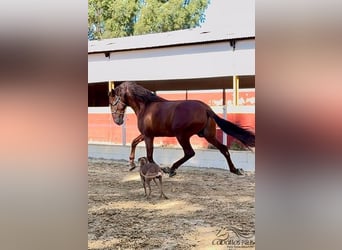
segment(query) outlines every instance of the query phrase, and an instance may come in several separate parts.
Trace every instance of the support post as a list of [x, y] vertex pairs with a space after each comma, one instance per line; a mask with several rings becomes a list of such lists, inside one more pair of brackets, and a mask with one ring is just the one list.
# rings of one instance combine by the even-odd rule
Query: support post
[[[222, 96], [223, 113], [223, 117], [226, 121], [227, 119], [227, 114], [226, 99], [226, 94], [225, 89], [223, 89]], [[223, 132], [222, 134], [223, 138], [222, 141], [224, 145], [227, 145], [227, 135], [226, 133], [222, 131]]]
[[[110, 103], [108, 102], [109, 112], [108, 119], [109, 125], [110, 123], [108, 134], [109, 132], [109, 136], [108, 141], [111, 142], [112, 142], [113, 129], [112, 125], [113, 121], [112, 115], [110, 115], [111, 111]], [[113, 81], [108, 81], [108, 91], [107, 95], [108, 94], [110, 93], [112, 89], [112, 85], [114, 85]], [[108, 100], [108, 98], [106, 99]]]
[[239, 76], [234, 75], [233, 78], [233, 104], [234, 106], [238, 106], [239, 94]]
[[108, 91], [111, 92], [111, 90], [115, 88], [115, 85], [114, 81], [108, 81]]
[[[122, 139], [122, 145], [125, 146], [126, 144], [126, 115], [124, 115], [124, 122], [121, 127]], [[111, 90], [115, 88], [115, 82], [113, 81], [108, 81], [108, 91], [111, 92]]]
[[122, 145], [125, 146], [126, 146], [126, 114], [124, 114], [124, 118], [122, 119], [124, 119], [124, 123], [122, 125]]

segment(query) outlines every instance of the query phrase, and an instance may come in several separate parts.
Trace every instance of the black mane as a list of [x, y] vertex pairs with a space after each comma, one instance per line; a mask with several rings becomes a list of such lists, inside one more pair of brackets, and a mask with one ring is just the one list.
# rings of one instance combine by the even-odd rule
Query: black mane
[[156, 102], [163, 102], [167, 100], [163, 98], [158, 96], [151, 91], [147, 89], [146, 89], [139, 85], [133, 82], [126, 82], [122, 84], [125, 84], [130, 91], [129, 92], [137, 99], [145, 103]]

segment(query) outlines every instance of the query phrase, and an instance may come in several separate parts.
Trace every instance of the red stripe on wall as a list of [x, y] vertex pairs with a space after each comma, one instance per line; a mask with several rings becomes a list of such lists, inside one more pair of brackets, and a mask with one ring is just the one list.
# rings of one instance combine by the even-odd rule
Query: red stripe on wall
[[[111, 114], [88, 114], [88, 142], [98, 142], [120, 144], [122, 143], [122, 127], [115, 124], [113, 121]], [[251, 130], [251, 131], [255, 131], [255, 114], [228, 114], [228, 120], [232, 122], [240, 125]], [[130, 144], [132, 140], [140, 134], [137, 127], [137, 119], [135, 114], [126, 114], [126, 136], [127, 144]], [[173, 137], [158, 137], [154, 139], [155, 146], [178, 146], [177, 138]], [[201, 138], [195, 135], [191, 138], [191, 142], [194, 147], [201, 148], [208, 148], [208, 142], [203, 138]], [[223, 141], [222, 133], [221, 129], [217, 128], [217, 137], [219, 141]], [[230, 145], [234, 140], [228, 136], [228, 145]]]
[[[98, 142], [118, 144], [122, 144], [122, 127], [115, 124], [113, 121], [111, 114], [102, 114], [90, 113], [88, 116], [88, 142]], [[222, 105], [222, 92], [219, 91], [215, 92], [198, 92], [188, 91], [188, 99], [200, 100], [206, 103], [210, 106], [218, 106]], [[255, 113], [236, 113], [232, 114], [228, 112], [227, 117], [228, 120], [251, 130], [251, 131], [255, 132]], [[126, 114], [126, 143], [130, 144], [132, 140], [140, 134], [137, 127], [137, 120], [136, 116], [133, 112], [132, 114]], [[255, 104], [255, 90], [245, 91], [239, 93], [240, 106], [250, 106]], [[179, 146], [175, 137], [160, 137], [154, 139], [154, 144], [160, 146]], [[170, 93], [161, 92], [157, 94], [169, 100], [184, 100], [186, 96], [185, 91], [182, 92]], [[201, 148], [208, 148], [208, 141], [195, 135], [191, 138], [191, 142], [194, 147]], [[226, 103], [228, 104], [232, 102], [232, 92], [226, 92]], [[217, 131], [217, 137], [219, 141], [223, 141], [222, 131], [218, 128]], [[234, 142], [233, 138], [228, 137], [228, 145]], [[218, 115], [222, 117], [222, 113]]]

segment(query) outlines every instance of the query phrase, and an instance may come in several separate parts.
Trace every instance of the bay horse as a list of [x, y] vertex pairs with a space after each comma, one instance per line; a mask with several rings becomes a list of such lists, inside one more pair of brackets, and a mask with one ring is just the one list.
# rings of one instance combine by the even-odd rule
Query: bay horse
[[248, 147], [255, 147], [255, 137], [254, 133], [233, 123], [221, 118], [206, 104], [201, 101], [195, 100], [188, 100], [170, 101], [158, 96], [134, 82], [127, 81], [112, 89], [109, 93], [109, 102], [113, 119], [117, 125], [122, 125], [124, 121], [123, 117], [127, 106], [130, 106], [134, 111], [137, 117], [138, 128], [141, 134], [133, 140], [130, 158], [131, 164], [134, 159], [135, 148], [138, 143], [144, 140], [145, 141], [147, 157], [148, 161], [154, 163], [153, 156], [153, 142], [155, 137], [176, 137], [184, 152], [184, 156], [173, 164], [171, 168], [163, 168], [164, 172], [169, 173], [170, 177], [174, 176], [178, 167], [195, 155], [195, 153], [190, 143], [190, 137], [196, 134], [200, 137], [203, 137], [223, 154], [227, 161], [230, 172], [239, 175], [243, 175], [243, 170], [235, 168], [227, 148], [216, 139], [216, 124], [227, 134], [237, 139]]

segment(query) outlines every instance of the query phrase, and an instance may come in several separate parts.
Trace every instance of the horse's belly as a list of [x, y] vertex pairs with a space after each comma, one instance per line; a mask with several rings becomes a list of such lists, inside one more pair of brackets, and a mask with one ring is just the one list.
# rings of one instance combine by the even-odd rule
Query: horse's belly
[[175, 136], [174, 132], [171, 128], [163, 127], [157, 126], [159, 127], [151, 127], [145, 128], [141, 131], [140, 132], [147, 136], [156, 137], [171, 137]]

